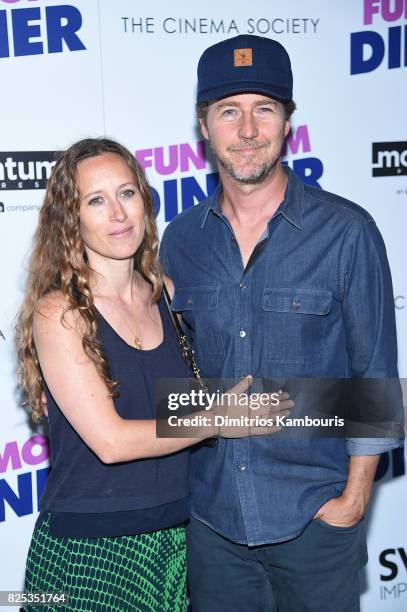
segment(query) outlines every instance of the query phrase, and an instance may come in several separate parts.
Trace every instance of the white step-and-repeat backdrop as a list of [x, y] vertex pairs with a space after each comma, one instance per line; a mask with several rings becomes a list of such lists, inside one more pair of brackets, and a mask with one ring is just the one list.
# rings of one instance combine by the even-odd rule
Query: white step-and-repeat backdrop
[[[407, 176], [407, 0], [251, 0], [191, 2], [184, 0], [159, 1], [129, 0], [0, 0], [0, 367], [1, 409], [0, 450], [0, 590], [21, 589], [27, 548], [38, 509], [38, 501], [48, 474], [48, 451], [43, 431], [31, 429], [26, 413], [19, 406], [13, 339], [14, 318], [21, 300], [30, 245], [54, 152], [85, 136], [108, 135], [123, 142], [142, 161], [154, 190], [160, 231], [180, 211], [197, 203], [215, 188], [217, 177], [195, 123], [194, 106], [197, 61], [204, 48], [220, 40], [243, 32], [276, 38], [287, 47], [293, 62], [295, 99], [298, 106], [286, 152], [286, 161], [303, 180], [354, 200], [371, 211], [386, 241], [393, 278], [399, 342], [400, 374], [407, 378], [407, 282], [406, 278]], [[407, 529], [405, 513], [407, 485], [404, 450], [383, 456], [369, 516], [369, 542], [370, 562], [364, 578], [362, 606], [364, 612], [407, 610]]]

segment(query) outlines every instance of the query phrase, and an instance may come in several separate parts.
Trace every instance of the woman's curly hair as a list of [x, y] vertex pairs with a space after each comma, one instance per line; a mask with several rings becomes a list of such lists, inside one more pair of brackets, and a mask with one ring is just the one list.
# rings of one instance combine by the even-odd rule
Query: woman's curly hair
[[82, 160], [107, 153], [117, 154], [125, 161], [133, 173], [144, 203], [145, 217], [145, 232], [142, 242], [134, 256], [134, 266], [152, 286], [154, 303], [159, 299], [162, 289], [162, 272], [157, 258], [158, 236], [155, 220], [155, 209], [150, 189], [140, 164], [124, 146], [108, 138], [82, 139], [60, 154], [49, 180], [34, 239], [29, 269], [25, 298], [19, 312], [17, 322], [17, 347], [19, 359], [18, 378], [27, 398], [26, 402], [31, 409], [33, 421], [39, 421], [44, 412], [41, 399], [44, 383], [33, 337], [33, 319], [39, 300], [54, 291], [59, 291], [67, 305], [61, 317], [62, 324], [66, 324], [65, 313], [72, 310], [79, 315], [84, 330], [82, 340], [84, 350], [93, 363], [112, 396], [117, 396], [118, 383], [112, 380], [108, 364], [97, 331], [97, 321], [90, 284], [91, 273], [80, 232], [79, 213], [80, 202], [77, 181], [77, 164]]

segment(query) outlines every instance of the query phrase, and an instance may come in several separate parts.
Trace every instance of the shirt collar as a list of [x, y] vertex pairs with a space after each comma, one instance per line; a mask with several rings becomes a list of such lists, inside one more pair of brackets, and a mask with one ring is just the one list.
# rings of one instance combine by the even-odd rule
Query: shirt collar
[[204, 226], [210, 210], [218, 216], [222, 216], [222, 212], [220, 204], [220, 197], [222, 189], [221, 187], [221, 183], [219, 183], [214, 192], [209, 198], [207, 208], [205, 212], [204, 217], [201, 224], [200, 229], [203, 229]]
[[[304, 190], [304, 184], [288, 166], [283, 166], [284, 170], [288, 177], [288, 181], [283, 201], [277, 210], [274, 216], [280, 214], [290, 223], [299, 229], [302, 229], [302, 217]], [[204, 228], [209, 212], [211, 211], [218, 216], [222, 216], [222, 210], [220, 204], [220, 197], [222, 189], [220, 182], [213, 194], [209, 197], [207, 207], [200, 228]]]

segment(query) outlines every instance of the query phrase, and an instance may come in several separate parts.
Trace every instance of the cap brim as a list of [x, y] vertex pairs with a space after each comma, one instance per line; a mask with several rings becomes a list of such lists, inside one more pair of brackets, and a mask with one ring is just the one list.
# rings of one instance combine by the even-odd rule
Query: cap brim
[[243, 93], [261, 93], [278, 99], [282, 101], [288, 101], [292, 100], [292, 94], [287, 88], [276, 85], [257, 82], [246, 82], [225, 83], [216, 87], [205, 89], [197, 93], [197, 101], [198, 103], [211, 101], [229, 96], [234, 94]]

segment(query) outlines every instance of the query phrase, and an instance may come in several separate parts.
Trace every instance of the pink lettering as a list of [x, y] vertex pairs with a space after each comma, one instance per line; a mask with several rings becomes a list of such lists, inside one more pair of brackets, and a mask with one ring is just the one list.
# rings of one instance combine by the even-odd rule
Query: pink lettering
[[137, 150], [134, 155], [144, 169], [153, 167], [158, 174], [165, 175], [173, 174], [177, 170], [184, 172], [188, 171], [192, 168], [200, 170], [205, 169], [207, 162], [205, 144], [205, 140], [195, 142], [195, 149], [193, 144], [187, 143], [175, 144], [160, 147]]
[[379, 13], [379, 8], [378, 3], [379, 5], [380, 0], [364, 0], [364, 14], [363, 21], [364, 25], [368, 25], [372, 24], [373, 20], [373, 15]]
[[404, 4], [404, 0], [382, 0], [382, 16], [385, 21], [395, 21], [401, 18], [403, 14]]
[[139, 150], [135, 152], [135, 156], [141, 166], [144, 170], [149, 167], [152, 167], [152, 154], [153, 150], [151, 148], [149, 149], [145, 149]]
[[407, 18], [407, 0], [364, 0], [363, 17], [363, 21], [364, 25], [371, 25], [373, 22], [373, 16], [376, 14], [380, 14], [383, 20], [389, 22], [399, 20], [404, 14], [404, 18]]
[[300, 125], [295, 130], [291, 130], [285, 142], [283, 150], [283, 156], [287, 154], [289, 150], [293, 155], [297, 154], [300, 150], [303, 152], [310, 152], [311, 148], [308, 129], [308, 125]]
[[[20, 2], [22, 0], [1, 0], [2, 2], [7, 3], [13, 4], [14, 3]], [[39, 1], [37, 0], [27, 0], [30, 1]]]
[[20, 469], [22, 466], [18, 448], [17, 441], [14, 441], [7, 443], [4, 449], [4, 453], [0, 455], [0, 473], [5, 472], [7, 469], [9, 463], [11, 463], [11, 467], [13, 470]]
[[164, 147], [159, 147], [154, 150], [155, 169], [159, 174], [163, 175], [167, 175], [173, 173], [178, 167], [178, 145], [170, 145], [168, 148], [168, 161], [165, 165], [164, 156]]
[[[31, 465], [35, 465], [41, 463], [46, 460], [49, 456], [49, 451], [48, 440], [44, 436], [36, 435], [28, 439], [22, 448], [21, 454], [23, 459], [25, 463]], [[40, 452], [34, 455], [33, 449], [39, 446]]]
[[206, 158], [205, 141], [196, 141], [196, 151], [193, 150], [190, 144], [186, 143], [180, 145], [180, 171], [183, 172], [190, 170], [190, 161], [196, 169], [205, 169], [206, 165]]

